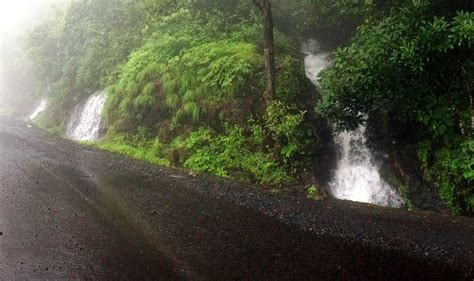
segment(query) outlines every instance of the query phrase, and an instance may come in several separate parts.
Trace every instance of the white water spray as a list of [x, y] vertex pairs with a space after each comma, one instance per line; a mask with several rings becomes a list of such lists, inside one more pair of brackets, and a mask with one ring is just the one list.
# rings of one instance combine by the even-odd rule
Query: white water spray
[[28, 117], [29, 120], [34, 120], [39, 114], [47, 109], [48, 103], [46, 99], [41, 99], [39, 103], [38, 103], [34, 109]]
[[106, 91], [96, 92], [96, 93], [88, 98], [85, 102], [78, 104], [74, 109], [73, 113], [70, 118], [67, 129], [67, 136], [71, 139], [79, 141], [91, 141], [99, 139], [99, 133], [102, 120], [101, 115], [105, 104], [106, 98]]
[[[383, 206], [400, 207], [404, 204], [403, 200], [380, 176], [378, 167], [376, 166], [371, 152], [367, 145], [367, 140], [365, 136], [366, 126], [361, 124], [358, 129], [349, 132], [345, 131], [340, 133], [335, 136], [335, 142], [339, 147], [341, 153], [334, 176], [329, 185], [329, 189], [333, 196], [339, 199], [369, 203]], [[311, 40], [303, 46], [303, 52], [307, 55], [305, 59], [306, 75], [319, 89], [319, 73], [331, 64], [328, 53], [320, 52], [318, 44], [316, 40]]]
[[303, 44], [302, 48], [302, 52], [306, 55], [305, 60], [305, 64], [306, 76], [320, 89], [320, 78], [319, 76], [320, 72], [331, 65], [331, 62], [329, 57], [329, 53], [323, 52], [320, 51], [320, 47], [318, 42], [314, 39], [310, 39], [309, 41]]
[[334, 176], [329, 186], [334, 197], [347, 200], [370, 203], [385, 206], [400, 207], [403, 205], [403, 201], [400, 197], [380, 176], [378, 167], [374, 163], [373, 157], [367, 145], [367, 140], [365, 136], [366, 127], [362, 125], [354, 131], [345, 131], [338, 134], [335, 139], [341, 151], [341, 156]]

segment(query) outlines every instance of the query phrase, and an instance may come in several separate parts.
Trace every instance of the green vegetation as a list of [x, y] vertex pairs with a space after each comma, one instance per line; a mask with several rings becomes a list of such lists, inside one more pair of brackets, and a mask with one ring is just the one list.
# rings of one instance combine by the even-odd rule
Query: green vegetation
[[317, 190], [316, 186], [313, 185], [307, 188], [307, 198], [313, 200], [318, 201], [322, 200], [322, 198], [318, 193], [318, 188]]
[[[266, 85], [262, 20], [252, 0], [120, 0], [116, 1], [97, 0], [93, 1], [71, 1], [65, 12], [55, 11], [26, 37], [31, 67], [35, 75], [38, 92], [48, 96], [50, 107], [39, 119], [41, 125], [57, 133], [63, 132], [70, 109], [85, 97], [99, 89], [107, 88], [109, 94], [104, 114], [108, 127], [107, 137], [96, 146], [162, 165], [174, 165], [197, 171], [254, 182], [275, 188], [296, 182], [301, 171], [319, 161], [317, 157], [324, 154], [328, 145], [318, 133], [328, 119], [340, 128], [354, 128], [372, 116], [380, 116], [388, 139], [406, 130], [417, 137], [415, 143], [426, 180], [439, 187], [441, 196], [454, 213], [472, 215], [474, 210], [472, 116], [474, 64], [472, 47], [474, 38], [474, 15], [471, 5], [465, 1], [337, 0], [272, 0], [275, 26], [276, 84], [275, 96], [271, 101], [262, 99]], [[302, 39], [316, 35], [325, 41], [325, 48], [340, 46], [334, 54], [334, 65], [323, 74], [322, 84], [323, 98], [322, 102], [305, 75], [299, 48]], [[318, 199], [320, 195], [316, 186], [307, 189], [308, 198]]]
[[48, 128], [60, 126], [64, 127], [69, 109], [79, 101], [99, 89], [109, 85], [118, 75], [121, 65], [126, 62], [132, 50], [140, 46], [145, 32], [143, 31], [146, 14], [134, 1], [71, 1], [65, 11], [54, 10], [49, 17], [34, 28], [26, 38], [27, 51], [30, 59], [30, 66], [37, 82], [35, 95], [47, 95], [50, 106], [42, 124]]
[[297, 58], [288, 35], [276, 29], [275, 34], [279, 80], [276, 100], [267, 106], [261, 98], [265, 88], [264, 64], [261, 38], [262, 28], [252, 1], [157, 1], [142, 0], [137, 2], [121, 1], [114, 3], [100, 1], [77, 1], [70, 3], [64, 14], [57, 13], [37, 27], [28, 38], [29, 52], [40, 91], [48, 92], [51, 108], [38, 119], [39, 124], [57, 133], [65, 127], [68, 109], [95, 90], [106, 87], [109, 93], [104, 114], [109, 128], [107, 138], [97, 145], [101, 148], [125, 154], [132, 157], [169, 166], [174, 160], [168, 155], [172, 150], [178, 155], [179, 163], [174, 163], [193, 170], [231, 177], [238, 175], [246, 180], [279, 187], [292, 181], [302, 156], [312, 154], [313, 124], [303, 122], [313, 105], [301, 102], [312, 95], [312, 87], [305, 77], [301, 60]]
[[96, 144], [92, 143], [88, 143], [89, 145], [93, 145], [105, 150], [123, 154], [135, 159], [147, 161], [156, 164], [166, 166], [170, 166], [170, 161], [166, 158], [165, 151], [165, 147], [158, 138], [154, 140], [150, 140], [142, 137], [138, 135], [132, 136], [110, 136], [104, 141]]
[[333, 120], [341, 128], [354, 128], [372, 114], [382, 116], [391, 130], [397, 130], [397, 126], [415, 128], [419, 137], [419, 156], [427, 178], [440, 188], [441, 195], [455, 213], [473, 214], [474, 210], [474, 188], [473, 184], [474, 156], [472, 117], [473, 104], [474, 64], [472, 46], [474, 42], [474, 13], [460, 11], [451, 16], [441, 17], [436, 14], [435, 6], [425, 1], [413, 1], [394, 10], [381, 20], [374, 19], [361, 26], [351, 46], [336, 50], [334, 66], [325, 73], [322, 82], [325, 99], [318, 109], [326, 116]]
[[[156, 121], [162, 121], [170, 118], [174, 126], [180, 123], [197, 122], [203, 119], [211, 120], [216, 119], [224, 120], [236, 108], [232, 106], [237, 102], [236, 95], [244, 96], [250, 94], [244, 88], [247, 80], [258, 78], [254, 77], [258, 66], [262, 64], [261, 57], [256, 50], [256, 46], [237, 38], [231, 39], [222, 39], [223, 33], [219, 35], [218, 31], [192, 18], [189, 11], [182, 10], [164, 19], [157, 28], [159, 32], [153, 34], [143, 47], [132, 53], [128, 62], [122, 69], [121, 77], [116, 84], [109, 88], [111, 97], [107, 107], [119, 110], [108, 110], [109, 123], [119, 129], [126, 129], [137, 124], [145, 124], [151, 129], [157, 126]], [[150, 117], [158, 117], [150, 111], [161, 111], [159, 120], [149, 120]], [[239, 37], [237, 33], [229, 37]]]
[[[132, 53], [128, 62], [123, 66], [119, 80], [108, 89], [110, 94], [105, 113], [111, 130], [124, 134], [135, 132], [139, 128], [145, 128], [147, 137], [163, 139], [167, 150], [175, 149], [179, 152], [181, 165], [192, 170], [230, 177], [236, 170], [249, 175], [246, 179], [267, 185], [281, 185], [291, 181], [297, 161], [291, 161], [312, 142], [302, 139], [308, 135], [300, 133], [312, 130], [301, 130], [305, 112], [295, 104], [299, 97], [309, 94], [311, 88], [305, 78], [302, 64], [288, 53], [281, 55], [277, 60], [282, 69], [280, 73], [286, 78], [278, 88], [278, 96], [281, 101], [276, 101], [266, 108], [261, 98], [265, 83], [262, 73], [263, 59], [256, 44], [260, 28], [256, 23], [239, 23], [226, 33], [222, 32], [218, 17], [210, 24], [206, 24], [187, 9], [181, 9], [154, 23], [158, 31], [152, 34], [141, 47]], [[283, 34], [277, 34], [277, 49], [287, 53], [290, 48]], [[119, 146], [116, 140], [112, 146]]]
[[236, 126], [226, 128], [225, 132], [219, 135], [207, 128], [202, 128], [197, 131], [192, 133], [184, 142], [177, 142], [176, 147], [190, 154], [190, 157], [185, 161], [184, 166], [196, 171], [209, 172], [221, 176], [229, 176], [231, 170], [241, 170], [247, 172], [255, 178], [257, 182], [264, 184], [282, 184], [289, 180], [285, 167], [274, 159], [271, 154], [266, 153], [261, 150], [252, 151], [251, 147], [255, 145], [261, 145], [262, 140], [253, 134], [247, 137], [242, 127]]

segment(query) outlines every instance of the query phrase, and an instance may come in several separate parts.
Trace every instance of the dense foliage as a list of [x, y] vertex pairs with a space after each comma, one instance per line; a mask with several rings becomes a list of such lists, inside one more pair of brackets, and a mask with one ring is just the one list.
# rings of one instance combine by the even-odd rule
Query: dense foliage
[[[256, 73], [262, 63], [261, 56], [257, 53], [256, 46], [242, 40], [240, 33], [233, 33], [226, 38], [213, 27], [193, 18], [188, 10], [182, 10], [163, 19], [155, 29], [157, 30], [143, 46], [132, 54], [128, 62], [123, 68], [119, 81], [110, 88], [109, 108], [116, 108], [120, 110], [109, 110], [110, 124], [125, 128], [130, 125], [143, 123], [151, 127], [157, 126], [156, 121], [164, 121], [170, 116], [163, 116], [164, 112], [171, 112], [173, 124], [177, 125], [178, 121], [196, 122], [203, 119], [212, 120], [216, 118], [225, 119], [226, 115], [237, 113], [239, 109], [233, 105], [237, 103], [236, 96], [242, 97], [249, 94], [244, 91], [246, 81], [252, 79], [259, 79]], [[145, 120], [154, 117], [150, 111], [157, 110], [156, 106], [161, 107], [161, 120]], [[158, 101], [159, 95], [164, 100]]]
[[124, 63], [133, 49], [140, 46], [142, 38], [142, 29], [147, 15], [132, 1], [71, 1], [65, 11], [56, 11], [32, 30], [26, 40], [31, 66], [37, 82], [37, 92], [43, 95], [47, 95], [51, 105], [43, 124], [49, 127], [63, 126], [66, 118], [68, 109], [75, 104], [98, 89], [107, 86], [118, 74], [120, 70], [120, 65]]
[[[222, 176], [234, 176], [239, 174], [246, 179], [268, 185], [280, 185], [288, 182], [294, 177], [299, 157], [312, 151], [310, 147], [313, 124], [304, 121], [313, 105], [300, 100], [312, 100], [312, 88], [305, 78], [302, 63], [296, 56], [297, 47], [291, 43], [288, 30], [276, 30], [276, 44], [279, 81], [277, 100], [268, 107], [262, 100], [265, 82], [260, 19], [251, 1], [168, 1], [164, 0], [116, 1], [71, 1], [64, 14], [55, 14], [33, 30], [28, 38], [29, 51], [40, 91], [46, 93], [50, 102], [50, 109], [38, 119], [40, 123], [58, 133], [65, 124], [70, 108], [98, 89], [107, 88], [109, 93], [105, 111], [108, 127], [107, 138], [99, 147], [156, 163], [177, 165]], [[180, 159], [177, 163], [169, 153]], [[282, 7], [288, 1], [281, 1]]]
[[414, 1], [392, 12], [381, 20], [373, 20], [360, 27], [352, 45], [338, 50], [335, 54], [335, 65], [324, 74], [323, 84], [325, 100], [319, 109], [327, 116], [333, 120], [342, 128], [354, 128], [372, 114], [383, 115], [388, 124], [403, 124], [403, 126], [416, 128], [420, 135], [419, 154], [427, 178], [433, 181], [440, 188], [442, 197], [456, 213], [474, 213], [474, 189], [473, 184], [474, 172], [474, 144], [472, 140], [473, 126], [472, 122], [474, 74], [474, 12], [459, 12], [452, 17], [439, 17], [433, 14], [433, 8], [427, 1]]
[[[277, 48], [281, 53], [277, 60], [281, 69], [280, 74], [285, 78], [277, 89], [280, 101], [266, 109], [261, 97], [265, 83], [262, 71], [264, 62], [257, 42], [262, 29], [257, 22], [238, 23], [232, 26], [222, 23], [222, 18], [207, 15], [207, 23], [187, 9], [183, 8], [153, 23], [155, 32], [145, 41], [144, 45], [132, 53], [128, 61], [123, 67], [119, 79], [110, 87], [106, 113], [111, 130], [119, 134], [134, 132], [143, 127], [149, 136], [160, 138], [166, 142], [167, 150], [178, 150], [181, 159], [180, 165], [198, 171], [208, 172], [221, 176], [231, 176], [232, 172], [240, 171], [247, 174], [246, 179], [269, 185], [280, 185], [289, 181], [294, 172], [288, 160], [298, 154], [309, 141], [302, 140], [308, 135], [299, 134], [305, 114], [296, 104], [299, 97], [309, 94], [311, 89], [306, 81], [301, 63], [289, 54], [290, 44], [283, 34], [277, 32]], [[254, 138], [255, 133], [260, 134], [258, 139]]]

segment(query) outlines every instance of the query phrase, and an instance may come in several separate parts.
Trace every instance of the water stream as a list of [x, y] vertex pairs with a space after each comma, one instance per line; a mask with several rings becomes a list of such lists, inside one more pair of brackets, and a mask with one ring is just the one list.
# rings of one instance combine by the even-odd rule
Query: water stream
[[347, 200], [370, 203], [385, 206], [400, 207], [403, 205], [403, 201], [399, 195], [395, 192], [391, 186], [382, 179], [379, 173], [379, 169], [374, 162], [373, 156], [367, 145], [367, 140], [365, 136], [366, 127], [362, 125], [357, 129], [352, 131], [345, 131], [337, 134], [335, 138], [336, 143], [340, 148], [340, 158], [333, 178], [329, 185], [330, 190], [334, 197]]
[[316, 40], [312, 39], [304, 43], [302, 47], [302, 52], [306, 55], [305, 60], [305, 64], [306, 76], [320, 89], [319, 75], [323, 70], [331, 65], [330, 54], [326, 52], [321, 51], [319, 44]]
[[29, 120], [34, 120], [39, 114], [47, 109], [48, 103], [46, 99], [41, 99], [37, 104], [34, 109], [30, 114], [28, 117]]
[[68, 138], [79, 141], [91, 141], [98, 140], [101, 134], [99, 134], [102, 121], [102, 111], [104, 107], [107, 95], [106, 91], [98, 91], [83, 102], [77, 105], [74, 109], [67, 126], [67, 134]]
[[[404, 204], [403, 200], [394, 190], [391, 186], [382, 179], [379, 172], [379, 168], [375, 163], [373, 155], [367, 145], [367, 139], [365, 135], [366, 129], [366, 125], [360, 125], [357, 130], [340, 132], [335, 137], [335, 143], [339, 146], [340, 154], [337, 166], [332, 179], [329, 184], [329, 190], [335, 198], [353, 201], [369, 203], [383, 206], [400, 207]], [[319, 44], [314, 40], [310, 40], [303, 45], [302, 51], [306, 56], [305, 60], [306, 76], [320, 89], [319, 75], [322, 70], [331, 65], [330, 54], [320, 51]]]

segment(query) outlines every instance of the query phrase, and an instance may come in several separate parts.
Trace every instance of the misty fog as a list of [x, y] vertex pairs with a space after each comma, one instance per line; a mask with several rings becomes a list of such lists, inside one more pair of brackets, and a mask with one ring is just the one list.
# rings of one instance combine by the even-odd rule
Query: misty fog
[[23, 114], [30, 109], [34, 101], [34, 97], [41, 93], [36, 93], [33, 86], [33, 79], [30, 74], [29, 67], [26, 58], [26, 51], [24, 45], [24, 40], [26, 33], [34, 27], [40, 20], [44, 18], [54, 9], [61, 9], [67, 1], [61, 0], [6, 0], [0, 2], [0, 43], [1, 47], [0, 52], [0, 114]]

